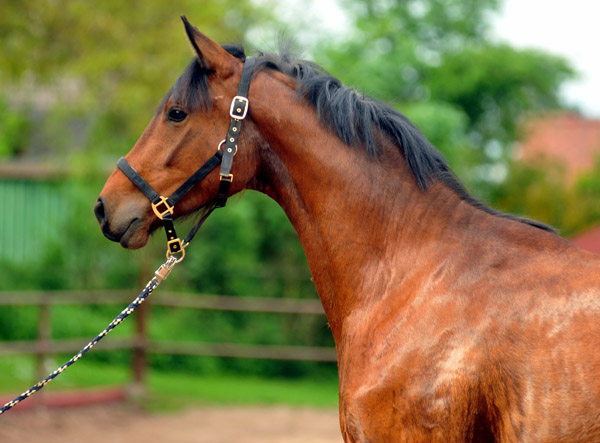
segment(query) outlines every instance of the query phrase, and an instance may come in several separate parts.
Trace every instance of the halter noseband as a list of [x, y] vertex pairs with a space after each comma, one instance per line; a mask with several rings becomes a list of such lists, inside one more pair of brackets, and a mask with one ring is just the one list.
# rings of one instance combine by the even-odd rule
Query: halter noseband
[[[182, 253], [179, 262], [185, 257], [185, 249], [198, 230], [215, 208], [225, 207], [233, 177], [231, 170], [233, 159], [238, 150], [237, 142], [241, 128], [241, 122], [246, 116], [249, 108], [248, 93], [256, 58], [248, 57], [245, 61], [238, 88], [237, 94], [232, 101], [230, 111], [231, 119], [226, 138], [219, 145], [215, 154], [209, 159], [175, 191], [169, 197], [165, 197], [156, 192], [140, 174], [122, 157], [117, 163], [118, 168], [129, 178], [150, 201], [155, 215], [162, 220], [167, 236], [167, 256]], [[207, 176], [207, 175], [221, 163], [220, 174], [220, 183], [217, 198], [203, 208], [203, 212], [198, 222], [183, 241], [177, 237], [173, 221], [174, 205], [197, 184]]]

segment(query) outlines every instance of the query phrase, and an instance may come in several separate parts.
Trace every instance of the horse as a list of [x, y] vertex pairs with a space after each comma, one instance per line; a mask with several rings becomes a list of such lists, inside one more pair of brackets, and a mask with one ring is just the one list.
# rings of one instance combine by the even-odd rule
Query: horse
[[[542, 223], [498, 212], [470, 196], [439, 153], [407, 118], [382, 102], [361, 95], [313, 63], [282, 54], [257, 53], [248, 94], [248, 113], [239, 134], [228, 195], [250, 188], [268, 195], [284, 209], [300, 240], [335, 341], [338, 362], [340, 427], [344, 442], [600, 441], [600, 306], [600, 256], [579, 249]], [[165, 195], [173, 191], [220, 147], [247, 56], [240, 46], [219, 46], [182, 17], [195, 57], [164, 98], [150, 124], [124, 159], [152, 186]], [[144, 196], [119, 168], [107, 180], [94, 208], [104, 236], [130, 249], [142, 248], [161, 223]], [[214, 169], [178, 202], [172, 217], [185, 217], [215, 200], [222, 176]]]

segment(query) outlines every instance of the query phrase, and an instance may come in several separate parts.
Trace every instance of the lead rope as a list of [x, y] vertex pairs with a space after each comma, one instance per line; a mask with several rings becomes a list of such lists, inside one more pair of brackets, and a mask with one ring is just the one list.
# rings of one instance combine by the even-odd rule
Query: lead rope
[[155, 271], [155, 276], [150, 280], [140, 294], [98, 335], [93, 339], [80, 351], [69, 360], [45, 378], [20, 395], [4, 405], [0, 410], [0, 415], [9, 410], [22, 401], [40, 390], [53, 380], [67, 368], [78, 360], [132, 313], [141, 305], [163, 280], [167, 278], [174, 266], [182, 260], [172, 255]]

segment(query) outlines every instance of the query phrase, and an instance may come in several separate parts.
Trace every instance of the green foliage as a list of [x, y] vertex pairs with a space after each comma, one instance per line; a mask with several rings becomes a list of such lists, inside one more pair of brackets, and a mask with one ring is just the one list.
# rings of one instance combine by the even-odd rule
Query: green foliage
[[572, 206], [573, 212], [565, 215], [567, 217], [570, 233], [575, 233], [580, 232], [593, 226], [597, 226], [600, 222], [600, 161], [597, 160], [593, 169], [580, 175], [577, 180], [574, 187], [575, 196], [572, 200]]
[[[195, 242], [202, 244], [198, 251], [189, 257], [190, 266], [197, 271], [183, 284], [187, 287], [194, 288], [203, 287], [205, 292], [238, 295], [251, 294], [278, 297], [304, 297], [315, 294], [304, 256], [297, 237], [285, 215], [275, 202], [256, 192], [246, 192], [242, 197], [234, 198], [224, 211], [215, 212]], [[236, 279], [231, 279], [230, 275], [235, 275]], [[225, 261], [218, 258], [225, 257]]]
[[422, 80], [438, 66], [446, 55], [461, 51], [466, 47], [484, 41], [488, 26], [488, 15], [498, 4], [498, 0], [452, 0], [415, 0], [411, 1], [395, 0], [390, 1], [372, 0], [365, 2], [354, 0], [345, 0], [344, 4], [352, 11], [357, 31], [346, 40], [330, 44], [323, 42], [318, 50], [318, 57], [328, 61], [327, 66], [345, 82], [361, 88], [378, 98], [404, 101], [428, 99], [429, 94]]
[[427, 137], [432, 144], [440, 149], [448, 161], [453, 170], [463, 177], [469, 173], [468, 166], [474, 164], [474, 156], [476, 152], [467, 135], [468, 118], [462, 109], [446, 102], [425, 101], [412, 103], [399, 107], [400, 111], [413, 121]]
[[29, 140], [29, 132], [31, 129], [31, 122], [27, 110], [19, 109], [15, 109], [8, 105], [0, 92], [0, 159], [7, 157], [12, 157], [18, 155], [25, 150], [26, 145]]
[[[179, 16], [184, 13], [200, 29], [215, 40], [243, 42], [246, 32], [254, 27], [272, 22], [266, 1], [261, 8], [247, 0], [217, 0], [129, 1], [109, 0], [101, 2], [50, 2], [42, 0], [4, 1], [0, 21], [1, 59], [0, 82], [4, 87], [19, 91], [24, 101], [50, 112], [51, 117], [60, 114], [68, 118], [50, 123], [45, 129], [51, 132], [44, 139], [55, 155], [64, 149], [57, 150], [55, 145], [83, 148], [113, 155], [132, 145], [150, 119], [163, 94], [167, 92], [192, 56]], [[76, 120], [80, 128], [64, 129]]]
[[490, 195], [490, 199], [496, 207], [502, 210], [527, 216], [547, 223], [557, 228], [561, 235], [568, 237], [600, 223], [600, 165], [597, 161], [593, 169], [580, 175], [574, 182], [567, 179], [564, 166], [559, 163], [541, 159], [534, 165], [515, 162], [511, 165], [509, 176], [503, 183], [495, 187]]
[[[116, 99], [121, 107], [133, 106], [127, 98], [146, 94], [146, 88], [152, 80], [163, 78], [162, 83], [172, 81], [170, 74], [178, 74], [183, 53], [172, 49], [186, 41], [179, 15], [186, 14], [198, 27], [218, 41], [231, 40], [242, 40], [246, 32], [252, 25], [269, 20], [266, 8], [262, 9], [247, 1], [205, 1], [200, 4], [192, 0], [152, 1], [136, 1], [124, 2], [109, 0], [100, 3], [78, 2], [55, 3], [41, 0], [7, 1], [3, 2], [3, 13], [0, 20], [0, 37], [3, 42], [4, 75], [19, 80], [28, 69], [44, 79], [73, 75], [84, 79], [92, 89], [89, 93], [107, 103]], [[119, 95], [125, 84], [135, 88], [126, 96]], [[109, 97], [102, 94], [111, 91]]]
[[430, 73], [426, 83], [432, 97], [451, 103], [463, 110], [469, 118], [470, 128], [480, 134], [483, 142], [494, 139], [504, 143], [512, 143], [516, 137], [519, 118], [532, 113], [559, 107], [560, 103], [557, 93], [560, 85], [574, 74], [564, 59], [533, 50], [518, 50], [507, 45], [482, 44], [446, 55], [438, 68]]
[[565, 204], [568, 200], [564, 182], [564, 170], [556, 163], [544, 163], [544, 167], [530, 165], [516, 162], [511, 165], [509, 176], [503, 185], [495, 187], [490, 196], [490, 200], [500, 209], [509, 212], [527, 216], [547, 223], [556, 227], [563, 228], [563, 216], [566, 209]]
[[[272, 201], [257, 192], [248, 192], [243, 198], [232, 198], [225, 209], [214, 213], [189, 249], [185, 260], [169, 278], [164, 287], [180, 291], [244, 296], [314, 298], [316, 294], [300, 244], [283, 211]], [[97, 180], [89, 176], [73, 177], [54, 190], [68, 197], [68, 205], [61, 204], [61, 216], [52, 230], [54, 236], [42, 237], [37, 224], [25, 233], [37, 247], [37, 252], [19, 261], [8, 258], [0, 262], [3, 273], [0, 283], [0, 290], [105, 289], [131, 288], [132, 299], [164, 258], [164, 243], [162, 231], [143, 250], [135, 252], [125, 250], [103, 238], [92, 212], [92, 205], [105, 179]], [[149, 332], [152, 339], [215, 342], [332, 346], [333, 341], [324, 317], [226, 312], [154, 308]], [[284, 362], [158, 356], [152, 360], [155, 368], [174, 368], [208, 374], [220, 372], [295, 377], [335, 372], [335, 365], [304, 362]], [[65, 306], [52, 309], [53, 338], [91, 338], [101, 331], [120, 310], [119, 306], [88, 307], [84, 306], [71, 307]], [[36, 330], [37, 308], [2, 307], [0, 311], [0, 340], [34, 339]], [[127, 353], [90, 353], [85, 359], [125, 364], [129, 358]], [[128, 322], [118, 328], [113, 335], [132, 335], [133, 323]], [[192, 220], [177, 228], [182, 235], [190, 228]], [[42, 211], [37, 219], [47, 218]]]

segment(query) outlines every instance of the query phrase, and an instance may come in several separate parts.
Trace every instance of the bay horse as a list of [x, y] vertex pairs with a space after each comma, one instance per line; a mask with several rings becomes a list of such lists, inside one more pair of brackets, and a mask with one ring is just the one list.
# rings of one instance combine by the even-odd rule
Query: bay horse
[[[336, 344], [339, 373], [339, 406], [341, 431], [345, 442], [452, 442], [475, 441], [523, 442], [600, 441], [600, 266], [600, 256], [581, 250], [541, 223], [500, 213], [473, 199], [459, 183], [439, 153], [404, 116], [379, 101], [362, 96], [310, 62], [296, 60], [287, 54], [258, 54], [248, 93], [249, 111], [239, 138], [239, 149], [232, 165], [230, 195], [249, 188], [267, 194], [283, 208], [302, 244]], [[241, 47], [219, 46], [182, 18], [196, 56], [163, 100], [149, 126], [125, 158], [148, 183], [165, 195], [172, 192], [217, 150], [228, 123], [231, 104], [247, 57]], [[142, 248], [160, 223], [144, 196], [119, 168], [108, 179], [94, 209], [105, 236], [130, 249]], [[174, 212], [174, 218], [191, 214], [216, 199], [220, 175], [215, 169], [181, 199]]]

